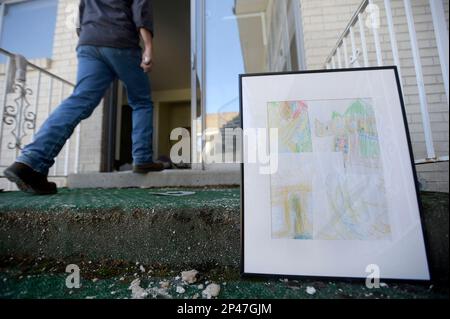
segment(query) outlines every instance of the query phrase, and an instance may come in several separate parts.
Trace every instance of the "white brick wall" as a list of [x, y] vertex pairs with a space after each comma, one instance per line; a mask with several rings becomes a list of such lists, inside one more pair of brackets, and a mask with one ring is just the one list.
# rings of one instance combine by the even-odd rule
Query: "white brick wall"
[[301, 4], [304, 37], [305, 53], [305, 58], [308, 69], [317, 69], [322, 68], [325, 59], [331, 51], [343, 31], [353, 15], [361, 0], [300, 0]]
[[[435, 147], [438, 156], [449, 155], [449, 123], [448, 106], [444, 88], [431, 14], [427, 0], [412, 0], [414, 16], [421, 57]], [[306, 62], [309, 69], [323, 68], [325, 61], [362, 0], [301, 0], [305, 47]], [[403, 79], [405, 100], [415, 159], [426, 159], [426, 152], [415, 73], [405, 13], [402, 0], [391, 0], [397, 39], [399, 49], [401, 69]], [[417, 167], [419, 178], [425, 190], [449, 192], [448, 167], [448, 163], [423, 165]], [[393, 61], [383, 1], [377, 0], [373, 2], [379, 6], [381, 17], [380, 39], [382, 44], [383, 59], [385, 65], [392, 65]], [[370, 30], [366, 29], [366, 34], [371, 65], [376, 65], [376, 55]], [[357, 47], [361, 49], [357, 27], [355, 33]], [[448, 0], [444, 0], [446, 11], [448, 18]], [[348, 52], [351, 53], [350, 41], [348, 39]]]
[[[77, 66], [76, 49], [78, 38], [74, 29], [67, 25], [74, 13], [71, 9], [77, 8], [78, 0], [59, 0], [58, 11], [58, 15], [56, 25], [51, 72], [56, 74], [75, 83]], [[83, 172], [98, 172], [100, 167], [101, 145], [102, 106], [102, 105], [102, 103], [96, 110], [92, 116], [81, 124], [81, 129], [80, 170]], [[75, 143], [71, 143], [71, 151], [70, 156], [72, 164], [75, 154]], [[64, 160], [60, 160], [58, 170], [62, 169]], [[65, 154], [61, 154], [63, 158]]]

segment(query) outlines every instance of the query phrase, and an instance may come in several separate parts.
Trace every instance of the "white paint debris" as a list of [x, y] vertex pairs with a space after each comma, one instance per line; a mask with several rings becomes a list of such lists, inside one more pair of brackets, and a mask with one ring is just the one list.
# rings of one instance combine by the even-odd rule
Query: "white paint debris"
[[197, 293], [193, 295], [195, 296], [192, 297], [192, 299], [197, 299], [201, 296]]
[[167, 281], [162, 281], [159, 283], [161, 288], [164, 289], [170, 288], [169, 287], [170, 283]]
[[132, 291], [132, 299], [144, 299], [148, 294], [145, 289], [140, 286], [141, 281], [139, 280], [141, 279], [136, 279], [129, 285], [131, 286], [127, 289]]
[[91, 282], [96, 283], [99, 279], [98, 278], [95, 278], [91, 280], [93, 281]]
[[201, 284], [197, 286], [198, 290], [203, 290], [204, 289], [204, 285], [202, 284]]
[[145, 270], [144, 266], [140, 265], [140, 268], [139, 268], [142, 273], [145, 273], [146, 270]]
[[214, 297], [218, 297], [221, 289], [220, 285], [215, 284], [211, 284], [207, 286], [205, 290], [203, 290], [202, 294], [203, 298], [207, 299], [211, 299]]
[[120, 280], [120, 281], [124, 281], [125, 279], [125, 277], [121, 277]]
[[306, 289], [307, 294], [312, 295], [316, 294], [316, 289], [313, 287], [308, 286]]
[[176, 276], [175, 279], [177, 281], [178, 281], [182, 278], [180, 276]]
[[150, 287], [145, 291], [153, 297], [151, 298], [157, 299], [161, 298], [166, 299], [172, 299], [172, 297], [168, 292], [166, 288], [150, 288]]
[[193, 284], [197, 282], [197, 277], [199, 273], [197, 270], [192, 270], [190, 271], [185, 271], [181, 273], [181, 277], [183, 281], [189, 284]]
[[176, 291], [178, 294], [183, 294], [187, 291], [181, 286], [177, 286]]

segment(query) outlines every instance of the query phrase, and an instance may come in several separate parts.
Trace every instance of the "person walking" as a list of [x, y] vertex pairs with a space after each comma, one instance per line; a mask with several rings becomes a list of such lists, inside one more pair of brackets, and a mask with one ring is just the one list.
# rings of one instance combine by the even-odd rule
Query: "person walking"
[[[132, 138], [133, 171], [142, 175], [152, 171], [160, 171], [164, 169], [163, 164], [153, 162], [152, 140], [153, 128], [153, 105], [149, 78], [147, 73], [151, 71], [153, 64], [153, 0], [81, 0], [79, 7], [79, 26], [77, 30], [79, 37], [77, 49], [78, 68], [76, 86], [72, 95], [60, 104], [44, 123], [32, 142], [23, 149], [20, 155], [12, 165], [5, 170], [4, 175], [12, 182], [16, 183], [20, 190], [33, 194], [44, 195], [57, 193], [56, 184], [47, 180], [49, 170], [55, 163], [55, 159], [79, 123], [89, 117], [100, 102], [109, 86], [117, 78], [121, 80], [126, 88], [129, 102], [133, 112], [132, 119], [133, 123]], [[142, 39], [144, 48], [139, 47]]]

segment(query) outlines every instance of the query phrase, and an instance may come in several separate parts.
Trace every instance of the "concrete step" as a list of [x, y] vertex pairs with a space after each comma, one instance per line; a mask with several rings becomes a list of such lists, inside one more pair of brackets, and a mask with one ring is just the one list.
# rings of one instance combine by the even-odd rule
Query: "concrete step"
[[241, 178], [239, 166], [231, 166], [228, 168], [222, 168], [209, 171], [197, 170], [168, 170], [161, 172], [147, 174], [145, 175], [135, 174], [131, 172], [109, 173], [100, 173], [78, 174], [69, 175], [67, 182], [68, 187], [73, 189], [92, 188], [128, 188], [132, 187], [143, 188], [180, 187], [194, 187], [217, 186], [239, 186]]
[[116, 260], [137, 261], [150, 265], [159, 264], [171, 267], [179, 267], [205, 265], [221, 265], [238, 266], [240, 245], [240, 200], [239, 189], [182, 189], [195, 193], [184, 197], [173, 197], [154, 195], [169, 190], [165, 189], [77, 190], [61, 190], [58, 195], [46, 197], [31, 197], [18, 192], [8, 192], [0, 194], [0, 255], [23, 255], [44, 258], [56, 258], [61, 259], [73, 256], [82, 256], [90, 260]]
[[[58, 195], [46, 197], [36, 197], [16, 192], [0, 193], [0, 259], [12, 256], [29, 256], [33, 258], [66, 260], [75, 257], [91, 261], [111, 260], [116, 261], [138, 262], [148, 265], [159, 265], [171, 269], [225, 267], [238, 268], [240, 260], [240, 193], [238, 188], [184, 188], [180, 189], [88, 189], [69, 190], [63, 188]], [[449, 252], [448, 194], [432, 193], [422, 193], [424, 208], [423, 220], [429, 248], [430, 263], [435, 279], [448, 280]], [[177, 197], [160, 195], [168, 191], [192, 192], [185, 196]]]

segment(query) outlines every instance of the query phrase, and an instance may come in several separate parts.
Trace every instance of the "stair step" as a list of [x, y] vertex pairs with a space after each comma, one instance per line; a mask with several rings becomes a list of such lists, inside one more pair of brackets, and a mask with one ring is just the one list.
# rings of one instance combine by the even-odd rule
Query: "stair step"
[[[92, 261], [117, 260], [142, 263], [148, 265], [161, 265], [170, 269], [223, 267], [228, 266], [238, 269], [240, 261], [240, 188], [183, 188], [181, 189], [80, 189], [72, 190], [64, 189], [57, 195], [46, 197], [37, 197], [15, 192], [0, 193], [0, 259], [12, 256], [27, 256], [43, 259], [51, 258], [62, 259], [77, 257]], [[427, 238], [430, 265], [435, 279], [448, 281], [449, 249], [449, 232], [448, 193], [422, 193], [424, 230]], [[186, 196], [161, 196], [168, 191], [175, 191], [187, 192]]]
[[69, 175], [67, 183], [69, 188], [75, 189], [86, 188], [126, 188], [135, 187], [150, 188], [173, 187], [184, 187], [227, 186], [240, 186], [241, 176], [239, 166], [235, 166], [231, 165], [230, 167], [218, 170], [169, 170], [141, 175], [143, 174], [135, 174], [131, 172], [111, 173], [100, 173], [78, 174]]
[[117, 260], [138, 261], [147, 265], [160, 264], [170, 267], [178, 267], [208, 265], [238, 266], [240, 255], [240, 198], [239, 189], [182, 189], [195, 194], [181, 197], [161, 196], [153, 194], [176, 190], [159, 189], [83, 190], [61, 190], [58, 195], [46, 197], [34, 197], [15, 192], [8, 192], [0, 194], [0, 255], [23, 255], [44, 258], [67, 258], [73, 256], [83, 256], [90, 260]]

